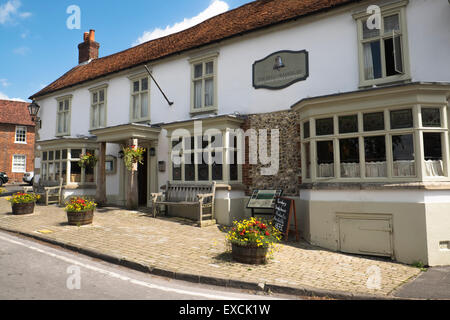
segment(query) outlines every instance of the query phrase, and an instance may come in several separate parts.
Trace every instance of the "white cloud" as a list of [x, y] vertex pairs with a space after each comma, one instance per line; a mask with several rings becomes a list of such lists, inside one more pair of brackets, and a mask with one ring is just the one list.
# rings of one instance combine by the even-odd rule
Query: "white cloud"
[[26, 102], [26, 100], [19, 98], [10, 98], [5, 94], [1, 92], [0, 93], [0, 100], [10, 100], [15, 101]]
[[214, 0], [209, 6], [209, 7], [200, 13], [196, 16], [191, 18], [184, 18], [184, 20], [168, 26], [164, 29], [156, 28], [150, 31], [145, 31], [132, 45], [135, 46], [151, 40], [166, 36], [189, 28], [202, 22], [212, 17], [227, 11], [229, 10], [229, 6], [226, 2], [219, 0]]
[[6, 80], [8, 79], [2, 78], [0, 80], [0, 85], [4, 87], [6, 87], [10, 85], [10, 83]]
[[21, 47], [15, 48], [13, 51], [14, 54], [25, 56], [26, 55], [31, 51], [31, 49], [25, 46], [23, 46]]
[[22, 4], [20, 0], [9, 0], [5, 3], [0, 5], [0, 24], [4, 24], [8, 22], [14, 22], [14, 17], [18, 16], [19, 17], [23, 19], [29, 18], [32, 14], [33, 13], [27, 12], [20, 12], [19, 9], [20, 8]]

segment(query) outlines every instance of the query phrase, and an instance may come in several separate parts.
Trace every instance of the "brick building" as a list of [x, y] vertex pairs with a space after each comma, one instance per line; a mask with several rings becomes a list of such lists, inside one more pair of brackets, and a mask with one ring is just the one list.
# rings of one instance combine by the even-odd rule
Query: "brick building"
[[0, 100], [0, 172], [6, 172], [10, 178], [10, 182], [21, 182], [24, 172], [34, 171], [34, 155], [35, 133], [35, 125], [31, 119], [27, 107], [29, 103], [13, 101], [6, 100]]

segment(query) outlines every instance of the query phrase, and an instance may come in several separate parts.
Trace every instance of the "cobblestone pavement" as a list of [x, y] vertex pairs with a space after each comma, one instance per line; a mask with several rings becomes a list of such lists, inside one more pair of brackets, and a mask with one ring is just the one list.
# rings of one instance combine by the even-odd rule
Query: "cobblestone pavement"
[[[68, 225], [66, 215], [63, 209], [55, 206], [36, 206], [34, 214], [22, 216], [11, 215], [11, 206], [4, 198], [0, 198], [0, 229], [29, 234], [123, 259], [145, 266], [166, 270], [170, 272], [249, 282], [261, 284], [295, 288], [313, 288], [325, 291], [345, 292], [355, 294], [389, 296], [392, 291], [420, 273], [420, 269], [382, 259], [348, 255], [330, 251], [312, 246], [305, 242], [291, 242], [280, 244], [267, 264], [258, 266], [249, 265], [232, 262], [225, 240], [226, 233], [217, 226], [199, 228], [181, 219], [159, 217], [155, 219], [143, 212], [126, 210], [115, 208], [101, 208], [96, 211], [93, 225], [78, 227]], [[374, 288], [372, 279], [380, 270], [381, 282], [379, 288]]]

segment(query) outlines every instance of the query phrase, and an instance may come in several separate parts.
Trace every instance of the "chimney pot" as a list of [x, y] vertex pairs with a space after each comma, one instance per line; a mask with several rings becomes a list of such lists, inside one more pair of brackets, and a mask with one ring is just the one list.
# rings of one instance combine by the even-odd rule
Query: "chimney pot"
[[88, 32], [84, 32], [83, 40], [84, 42], [88, 41], [89, 33]]
[[89, 32], [89, 41], [95, 42], [93, 41], [95, 41], [95, 30], [92, 30], [92, 28]]

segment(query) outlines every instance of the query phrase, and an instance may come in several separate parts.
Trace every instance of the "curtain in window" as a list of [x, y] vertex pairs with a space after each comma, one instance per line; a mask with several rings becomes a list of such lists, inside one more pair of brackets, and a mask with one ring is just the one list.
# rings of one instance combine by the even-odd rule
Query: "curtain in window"
[[368, 80], [381, 78], [381, 60], [380, 41], [372, 41], [374, 42], [366, 43], [363, 47], [364, 63], [365, 79]]
[[202, 106], [202, 82], [200, 81], [195, 81], [194, 84], [194, 108], [201, 108]]
[[214, 86], [214, 82], [213, 79], [208, 79], [206, 80], [205, 81], [205, 106], [212, 106], [214, 102], [213, 99]]
[[425, 164], [426, 174], [428, 176], [444, 176], [443, 167], [443, 161], [441, 160], [425, 160]]

